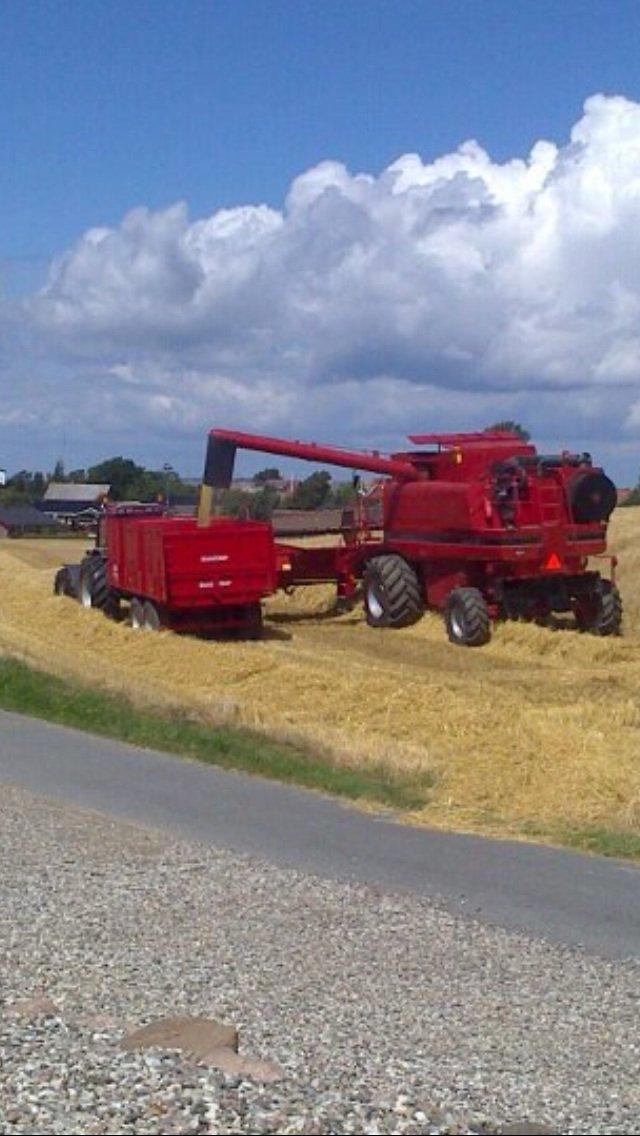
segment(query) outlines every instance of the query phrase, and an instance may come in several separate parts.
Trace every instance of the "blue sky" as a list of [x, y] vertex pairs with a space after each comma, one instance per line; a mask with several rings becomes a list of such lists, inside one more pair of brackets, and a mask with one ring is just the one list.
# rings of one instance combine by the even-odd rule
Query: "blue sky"
[[[0, 419], [0, 440], [9, 466], [27, 461], [35, 437], [45, 465], [54, 462], [65, 437], [70, 464], [89, 460], [94, 445], [89, 420], [65, 422], [55, 395], [72, 384], [80, 406], [87, 389], [126, 371], [126, 398], [137, 381], [131, 371], [178, 373], [185, 329], [134, 343], [118, 322], [98, 331], [75, 304], [73, 338], [55, 333], [50, 316], [16, 309], [16, 298], [28, 298], [45, 282], [51, 258], [71, 249], [93, 226], [118, 229], [125, 214], [141, 205], [157, 216], [180, 200], [187, 203], [190, 223], [250, 204], [281, 210], [295, 178], [329, 160], [376, 178], [400, 156], [418, 152], [425, 166], [453, 152], [467, 139], [476, 139], [496, 165], [527, 156], [538, 139], [564, 148], [589, 96], [601, 94], [640, 101], [640, 4], [623, 2], [423, 2], [378, 0], [216, 3], [153, 2], [63, 3], [6, 0], [0, 11], [0, 104], [4, 109], [0, 146], [0, 281], [9, 307], [0, 382], [11, 385], [15, 403], [10, 421]], [[455, 392], [472, 383], [473, 359], [461, 376], [445, 351], [424, 352], [408, 363], [412, 347], [394, 337], [375, 348], [385, 367], [377, 374], [350, 343], [338, 360], [309, 362], [312, 353], [296, 330], [296, 352], [321, 378], [302, 382], [298, 399], [312, 404], [309, 422], [346, 441], [375, 440], [376, 420], [389, 425], [387, 380], [407, 383], [416, 393], [421, 428], [466, 424]], [[193, 470], [199, 463], [197, 422], [184, 422], [174, 443], [157, 399], [172, 396], [151, 383], [146, 392], [155, 405], [136, 404], [136, 430], [107, 413], [96, 437], [101, 456], [127, 448], [142, 460], [170, 459]], [[633, 369], [626, 360], [615, 390], [627, 387], [609, 418], [595, 410], [580, 423], [627, 479], [640, 467], [634, 434], [622, 434], [634, 414]], [[195, 384], [214, 384], [198, 405], [225, 407], [218, 390], [238, 381], [226, 342], [210, 340], [206, 362], [191, 337], [185, 356]], [[244, 360], [261, 403], [287, 348]], [[530, 381], [519, 362], [510, 375], [507, 358], [501, 385], [511, 393], [506, 410], [526, 412]], [[415, 375], [424, 361], [438, 368], [435, 421], [424, 421], [429, 403]], [[272, 415], [274, 428], [291, 417], [297, 394], [292, 372], [282, 413]], [[561, 391], [578, 380], [564, 362], [545, 363], [549, 375], [558, 374]], [[380, 410], [370, 414], [364, 432], [357, 420], [358, 390]], [[54, 286], [53, 299], [72, 303], [68, 278]], [[556, 435], [548, 411], [534, 425], [552, 441]], [[304, 248], [322, 243], [324, 230], [313, 222]], [[104, 296], [112, 265], [97, 267]], [[300, 280], [312, 269], [307, 260], [293, 261]], [[329, 397], [336, 383], [346, 384], [343, 401]], [[478, 403], [469, 426], [481, 420], [485, 404]], [[157, 284], [145, 277], [150, 305]], [[234, 390], [230, 410], [246, 405]], [[348, 224], [342, 213], [328, 228]], [[392, 428], [413, 426], [408, 416]], [[348, 403], [353, 422], [339, 412]], [[33, 409], [42, 400], [43, 420]], [[250, 329], [260, 339], [262, 323]], [[215, 323], [220, 306], [209, 311]]]

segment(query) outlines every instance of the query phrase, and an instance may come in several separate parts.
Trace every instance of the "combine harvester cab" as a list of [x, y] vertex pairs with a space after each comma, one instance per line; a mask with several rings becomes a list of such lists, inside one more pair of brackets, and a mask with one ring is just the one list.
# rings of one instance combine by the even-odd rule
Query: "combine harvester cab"
[[[607, 525], [616, 502], [616, 487], [587, 454], [539, 455], [534, 447], [510, 432], [415, 435], [409, 441], [421, 448], [385, 457], [376, 452], [359, 452], [226, 430], [210, 432], [202, 504], [204, 521], [209, 494], [230, 484], [236, 451], [240, 448], [371, 472], [381, 477], [381, 518], [376, 532], [360, 508], [344, 532], [342, 546], [312, 547], [276, 544], [281, 587], [334, 581], [340, 598], [352, 598], [361, 583], [367, 620], [373, 628], [402, 627], [418, 619], [426, 607], [442, 611], [450, 640], [458, 645], [479, 646], [489, 641], [493, 619], [516, 618], [545, 621], [554, 613], [572, 613], [579, 629], [602, 635], [618, 634], [623, 610], [615, 582], [615, 558], [606, 556]], [[594, 557], [608, 558], [610, 574], [606, 579], [590, 565]]]
[[107, 615], [116, 616], [122, 600], [129, 602], [129, 623], [133, 629], [157, 630], [163, 628], [181, 632], [203, 633], [239, 629], [247, 637], [259, 637], [262, 627], [262, 600], [277, 588], [277, 571], [273, 533], [268, 523], [222, 517], [211, 518], [207, 525], [199, 525], [194, 517], [171, 516], [162, 506], [107, 506], [99, 522], [97, 545], [78, 566], [67, 566], [59, 571], [54, 589], [60, 593], [75, 593], [83, 605], [102, 609]]

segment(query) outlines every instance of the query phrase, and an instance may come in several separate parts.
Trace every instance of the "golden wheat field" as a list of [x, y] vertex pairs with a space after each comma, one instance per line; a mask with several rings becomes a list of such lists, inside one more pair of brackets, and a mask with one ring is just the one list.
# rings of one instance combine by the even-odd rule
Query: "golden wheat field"
[[79, 559], [84, 545], [68, 541], [7, 541], [0, 550], [0, 650], [56, 673], [124, 692], [141, 703], [184, 708], [211, 722], [230, 721], [258, 728], [276, 737], [309, 741], [339, 764], [384, 764], [400, 777], [420, 771], [433, 773], [432, 799], [416, 820], [453, 828], [517, 833], [533, 826], [552, 834], [565, 826], [599, 826], [638, 831], [640, 826], [640, 508], [616, 513], [611, 527], [612, 547], [620, 556], [619, 578], [625, 606], [625, 635], [618, 639], [597, 639], [569, 629], [553, 631], [522, 623], [499, 624], [488, 647], [472, 651], [449, 645], [440, 617], [430, 614], [411, 629], [378, 632], [367, 627], [360, 611], [332, 616], [332, 588], [301, 589], [292, 596], [278, 595], [267, 603], [266, 638], [260, 642], [208, 641], [165, 634], [142, 634], [51, 593], [54, 570], [65, 560]]

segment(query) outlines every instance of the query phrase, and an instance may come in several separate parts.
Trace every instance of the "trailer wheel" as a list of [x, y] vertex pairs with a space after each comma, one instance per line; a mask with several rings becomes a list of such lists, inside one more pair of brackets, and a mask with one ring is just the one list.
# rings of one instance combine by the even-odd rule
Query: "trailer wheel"
[[375, 557], [367, 564], [363, 580], [365, 612], [368, 624], [376, 628], [407, 626], [417, 620], [423, 612], [424, 605], [419, 581], [414, 569], [400, 556], [393, 553]]
[[602, 580], [598, 589], [589, 597], [576, 603], [575, 608], [576, 624], [581, 631], [601, 636], [620, 635], [623, 611], [621, 598], [618, 588], [608, 580]]
[[142, 601], [136, 597], [131, 599], [128, 622], [130, 627], [134, 630], [141, 630], [144, 626], [144, 610]]
[[262, 605], [258, 602], [252, 604], [246, 605], [244, 615], [246, 621], [241, 633], [244, 638], [250, 640], [258, 640], [262, 638], [263, 632], [263, 618]]
[[144, 630], [151, 631], [158, 631], [163, 627], [161, 616], [159, 611], [155, 604], [148, 600], [142, 605], [142, 626]]
[[449, 639], [452, 643], [465, 646], [480, 646], [486, 644], [491, 637], [490, 618], [486, 603], [478, 588], [464, 587], [453, 590], [448, 599], [445, 611], [445, 622]]

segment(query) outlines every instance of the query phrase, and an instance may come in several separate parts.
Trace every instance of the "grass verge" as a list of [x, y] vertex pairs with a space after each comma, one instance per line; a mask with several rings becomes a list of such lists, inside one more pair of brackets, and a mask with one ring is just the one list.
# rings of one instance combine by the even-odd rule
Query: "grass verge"
[[103, 692], [53, 676], [14, 659], [0, 657], [0, 708], [91, 732], [139, 746], [185, 756], [225, 768], [242, 771], [355, 800], [363, 800], [402, 810], [416, 809], [426, 805], [433, 779], [426, 776], [420, 783], [409, 783], [392, 778], [383, 768], [357, 769], [333, 765], [324, 755], [288, 743], [276, 742], [256, 732], [234, 727], [209, 725], [183, 715], [140, 709], [124, 696]]
[[545, 827], [530, 822], [519, 826], [522, 835], [547, 842], [565, 846], [581, 852], [612, 858], [631, 860], [640, 862], [640, 833], [629, 829], [594, 825], [580, 827], [558, 824]]

